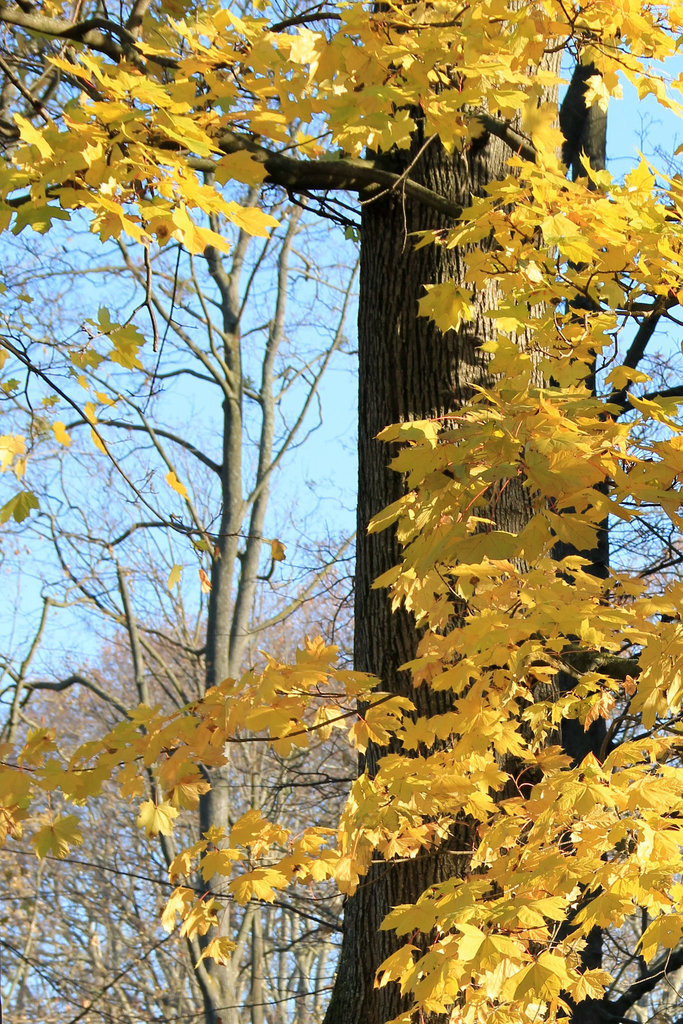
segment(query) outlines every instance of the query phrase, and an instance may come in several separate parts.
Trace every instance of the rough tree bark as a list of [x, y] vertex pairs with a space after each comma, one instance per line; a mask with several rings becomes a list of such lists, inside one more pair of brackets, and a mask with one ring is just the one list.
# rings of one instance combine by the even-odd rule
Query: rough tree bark
[[[416, 315], [424, 283], [464, 282], [468, 251], [431, 245], [415, 251], [410, 232], [449, 227], [448, 219], [407, 196], [366, 194], [362, 215], [359, 323], [359, 478], [355, 596], [355, 668], [380, 676], [383, 689], [408, 695], [416, 702], [420, 716], [447, 711], [448, 694], [413, 690], [407, 674], [398, 667], [415, 656], [418, 635], [410, 615], [402, 610], [392, 613], [385, 591], [372, 589], [372, 581], [400, 559], [393, 531], [367, 536], [367, 523], [380, 509], [401, 497], [404, 487], [400, 477], [386, 467], [390, 453], [374, 438], [386, 424], [440, 416], [459, 408], [471, 394], [471, 385], [487, 383], [486, 359], [479, 346], [495, 334], [483, 311], [496, 305], [492, 286], [475, 296], [475, 320], [444, 334], [432, 323]], [[378, 965], [398, 947], [394, 934], [378, 930], [383, 918], [395, 905], [414, 901], [428, 886], [467, 871], [468, 858], [449, 851], [466, 849], [473, 842], [465, 823], [436, 856], [405, 863], [376, 863], [346, 906], [338, 975], [324, 1024], [383, 1024], [408, 1006], [395, 984], [377, 990], [373, 985]], [[416, 160], [411, 177], [457, 206], [467, 206], [473, 196], [483, 195], [489, 182], [505, 176], [510, 151], [502, 141], [486, 134], [460, 154], [449, 155], [435, 139], [427, 147], [418, 132], [399, 172]], [[562, 155], [575, 176], [585, 173], [578, 159], [586, 151], [593, 167], [604, 167], [605, 119], [584, 105], [586, 81], [595, 68], [578, 64], [561, 113], [566, 142]], [[512, 482], [497, 503], [495, 517], [501, 529], [521, 530], [530, 513], [527, 493], [518, 482]], [[595, 730], [590, 736], [569, 731], [564, 739], [565, 749], [576, 758], [583, 743], [593, 750], [603, 739]], [[597, 573], [603, 572], [609, 557], [604, 533], [591, 557]], [[596, 966], [601, 960], [601, 935], [596, 931], [586, 951], [586, 966]], [[366, 765], [372, 775], [383, 750], [369, 748]], [[581, 1024], [590, 1024], [592, 1017], [587, 1007], [580, 1012]]]
[[[448, 695], [423, 688], [414, 692], [407, 674], [398, 667], [414, 656], [418, 637], [410, 615], [403, 611], [392, 613], [385, 591], [371, 589], [373, 579], [399, 561], [399, 551], [392, 531], [367, 536], [369, 518], [401, 495], [403, 487], [400, 477], [386, 466], [391, 453], [374, 437], [388, 423], [441, 416], [460, 407], [470, 396], [472, 385], [487, 382], [486, 359], [479, 346], [494, 335], [491, 323], [483, 313], [496, 302], [492, 285], [475, 296], [475, 320], [444, 334], [432, 322], [417, 316], [424, 283], [463, 282], [467, 264], [467, 250], [430, 245], [415, 252], [412, 231], [449, 227], [445, 217], [404, 196], [366, 195], [362, 214], [359, 325], [359, 478], [355, 596], [355, 668], [379, 675], [383, 689], [409, 695], [423, 716], [447, 711]], [[406, 863], [377, 863], [347, 903], [338, 975], [324, 1024], [381, 1024], [406, 1008], [396, 985], [374, 989], [376, 967], [397, 947], [393, 933], [378, 931], [382, 920], [394, 905], [412, 901], [431, 884], [464, 872], [468, 858], [450, 852], [450, 842], [435, 856]], [[505, 176], [509, 150], [500, 140], [484, 135], [461, 154], [449, 155], [435, 139], [418, 155], [425, 142], [417, 135], [405, 163], [418, 159], [411, 176], [456, 205], [465, 206], [493, 180]], [[495, 513], [502, 528], [521, 529], [530, 511], [527, 497], [520, 486], [507, 487]], [[367, 769], [373, 774], [382, 751], [371, 747], [367, 755]], [[468, 826], [462, 825], [463, 834], [452, 836], [452, 849], [466, 848]]]

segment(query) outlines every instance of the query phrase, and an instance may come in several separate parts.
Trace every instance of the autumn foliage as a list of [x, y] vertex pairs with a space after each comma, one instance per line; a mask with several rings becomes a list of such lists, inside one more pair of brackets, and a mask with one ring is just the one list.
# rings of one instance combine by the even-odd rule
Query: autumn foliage
[[[254, 205], [241, 206], [229, 183], [280, 185], [294, 193], [340, 189], [371, 197], [392, 189], [443, 213], [450, 226], [409, 239], [412, 245], [458, 247], [469, 254], [465, 285], [430, 284], [418, 312], [451, 332], [472, 321], [474, 295], [487, 295], [497, 338], [484, 344], [488, 375], [462, 407], [442, 419], [387, 425], [382, 437], [407, 485], [404, 497], [376, 517], [371, 530], [396, 529], [403, 560], [375, 583], [421, 627], [417, 657], [405, 667], [414, 684], [451, 695], [448, 712], [421, 717], [409, 696], [385, 691], [374, 677], [336, 667], [336, 651], [318, 639], [303, 640], [295, 665], [268, 659], [265, 669], [220, 682], [201, 699], [171, 714], [142, 705], [111, 731], [63, 758], [55, 729], [36, 730], [19, 751], [4, 749], [0, 788], [2, 838], [29, 837], [38, 856], [65, 854], [80, 838], [79, 808], [111, 781], [124, 801], [141, 799], [143, 771], [153, 771], [160, 799], [140, 802], [138, 824], [148, 834], [170, 835], [183, 810], [194, 808], [208, 785], [201, 767], [226, 765], [232, 744], [269, 743], [281, 755], [340, 729], [361, 755], [373, 744], [383, 752], [376, 773], [363, 772], [353, 785], [336, 832], [315, 824], [295, 835], [253, 808], [228, 831], [217, 826], [173, 860], [165, 927], [207, 937], [203, 957], [229, 958], [231, 938], [212, 935], [217, 907], [187, 880], [223, 877], [236, 901], [271, 900], [282, 889], [333, 880], [341, 892], [352, 895], [375, 860], [424, 858], [448, 842], [463, 819], [473, 828], [467, 870], [391, 911], [383, 923], [403, 940], [377, 973], [376, 985], [399, 984], [417, 1013], [450, 1015], [451, 1021], [514, 1024], [563, 1018], [585, 998], [600, 999], [612, 980], [605, 969], [586, 969], [581, 955], [593, 927], [618, 927], [644, 909], [649, 919], [638, 948], [646, 964], [683, 939], [682, 825], [683, 582], [643, 575], [638, 564], [596, 572], [590, 555], [607, 520], [627, 525], [657, 511], [681, 533], [682, 387], [657, 388], [638, 364], [645, 334], [683, 303], [683, 189], [680, 176], [641, 159], [622, 181], [583, 160], [583, 175], [567, 178], [556, 111], [560, 53], [594, 65], [585, 103], [605, 108], [625, 80], [678, 116], [683, 82], [666, 71], [682, 40], [681, 5], [612, 0], [403, 4], [320, 6], [277, 22], [266, 3], [244, 9], [168, 2], [133, 5], [128, 26], [56, 3], [0, 7], [5, 32], [41, 40], [65, 96], [59, 116], [38, 105], [13, 113], [11, 139], [0, 172], [0, 220], [5, 231], [41, 231], [79, 211], [102, 241], [125, 234], [152, 252], [174, 239], [194, 254], [226, 245], [216, 226], [223, 219], [256, 234], [268, 233], [274, 220]], [[509, 144], [509, 173], [464, 209], [394, 170], [381, 155], [407, 146], [418, 119], [425, 138], [457, 151], [474, 147], [489, 133]], [[133, 367], [146, 340], [140, 326], [114, 323], [103, 310], [71, 357], [97, 448], [109, 450], [97, 416], [118, 399], [89, 380], [90, 368]], [[21, 521], [34, 509], [26, 438], [2, 437], [2, 465], [19, 483], [0, 518]], [[601, 718], [608, 724], [600, 747], [577, 762], [561, 745], [562, 723], [575, 720], [586, 730]], [[517, 532], [499, 527], [495, 511], [512, 481], [522, 483], [529, 513]], [[67, 811], [35, 817], [31, 803], [43, 793], [61, 794]], [[53, 422], [56, 443], [70, 443], [63, 422]], [[166, 483], [183, 498], [184, 484], [171, 472]], [[3, 358], [22, 357], [8, 339]]]

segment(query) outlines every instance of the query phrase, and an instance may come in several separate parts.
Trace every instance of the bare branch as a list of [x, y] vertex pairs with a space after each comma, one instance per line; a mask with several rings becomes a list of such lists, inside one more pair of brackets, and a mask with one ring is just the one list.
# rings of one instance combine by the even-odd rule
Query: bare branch
[[133, 665], [136, 688], [139, 700], [146, 705], [150, 705], [148, 688], [146, 683], [144, 661], [137, 624], [134, 616], [124, 572], [117, 562], [116, 568], [118, 584], [123, 606], [126, 626], [128, 634]]
[[[172, 432], [155, 426], [154, 432], [157, 436], [166, 439], [188, 451], [194, 457], [214, 473], [220, 475], [221, 467], [189, 441]], [[98, 422], [107, 426], [126, 430], [149, 433], [148, 427], [144, 424], [136, 424], [125, 421], [99, 417]], [[73, 429], [79, 426], [90, 426], [89, 421], [83, 418], [67, 424], [67, 429]]]
[[74, 673], [63, 679], [58, 681], [36, 680], [24, 683], [24, 688], [28, 692], [21, 706], [25, 705], [31, 693], [38, 690], [43, 691], [63, 692], [75, 685], [79, 685], [89, 690], [101, 699], [112, 706], [123, 715], [127, 717], [128, 707], [94, 681], [78, 673]]

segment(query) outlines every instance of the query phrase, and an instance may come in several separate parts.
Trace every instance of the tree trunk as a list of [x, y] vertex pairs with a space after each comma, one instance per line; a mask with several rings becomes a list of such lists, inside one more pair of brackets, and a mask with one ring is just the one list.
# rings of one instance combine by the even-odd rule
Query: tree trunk
[[[587, 109], [584, 98], [589, 78], [599, 72], [595, 65], [577, 63], [560, 111], [560, 124], [564, 136], [563, 159], [574, 179], [587, 176], [580, 158], [582, 154], [587, 156], [591, 168], [602, 171], [606, 166], [606, 143], [607, 113], [596, 104]], [[600, 716], [586, 729], [576, 718], [562, 722], [561, 741], [564, 750], [577, 765], [590, 753], [599, 758], [606, 735], [606, 721]], [[590, 572], [604, 580], [609, 571], [609, 543], [608, 524], [606, 520], [597, 534], [595, 546], [589, 551], [580, 551], [568, 544], [558, 544], [554, 552], [556, 559], [578, 554], [590, 561]], [[603, 951], [603, 930], [597, 926], [588, 934], [582, 956], [583, 966], [588, 970], [602, 967]], [[600, 1000], [588, 999], [573, 1006], [572, 1024], [599, 1024], [603, 1019]], [[571, 676], [561, 673], [558, 681], [561, 690], [571, 690], [577, 681]], [[595, 367], [587, 384], [595, 394]]]
[[[359, 321], [359, 479], [355, 597], [355, 668], [379, 675], [383, 689], [408, 695], [417, 703], [419, 716], [448, 711], [448, 694], [413, 689], [408, 674], [399, 672], [399, 666], [415, 656], [418, 637], [411, 615], [402, 610], [392, 613], [385, 591], [371, 589], [373, 580], [399, 561], [399, 550], [392, 530], [368, 537], [366, 528], [371, 517], [403, 494], [402, 478], [386, 468], [391, 453], [374, 438], [386, 424], [441, 416], [460, 407], [470, 397], [472, 384], [487, 384], [487, 361], [479, 346], [495, 334], [484, 312], [495, 305], [494, 284], [475, 296], [475, 320], [444, 334], [432, 323], [416, 316], [424, 283], [464, 282], [468, 250], [429, 245], [415, 252], [411, 232], [449, 227], [437, 214], [402, 196], [366, 197], [362, 216]], [[405, 863], [376, 863], [347, 903], [338, 975], [324, 1024], [383, 1024], [408, 1006], [395, 985], [374, 988], [376, 968], [398, 945], [393, 933], [378, 931], [383, 918], [396, 904], [413, 902], [430, 885], [467, 872], [468, 858], [448, 851], [467, 848], [468, 826], [464, 823], [438, 856]], [[466, 207], [492, 181], [506, 176], [509, 152], [500, 141], [486, 136], [451, 157], [434, 139], [420, 157], [412, 176], [455, 203]], [[584, 172], [577, 157], [586, 149], [593, 167], [604, 167], [604, 120], [587, 111], [582, 97], [591, 68], [578, 68], [563, 109], [564, 155], [575, 176]], [[527, 495], [520, 481], [511, 481], [496, 505], [495, 518], [500, 528], [519, 531], [531, 515]], [[576, 758], [583, 743], [592, 751], [603, 737], [600, 728], [580, 737], [569, 727], [564, 738], [565, 748]], [[605, 573], [608, 553], [604, 530], [591, 557], [598, 575]], [[597, 966], [601, 958], [601, 935], [596, 928], [585, 953], [586, 966]], [[366, 765], [372, 775], [383, 750], [368, 750]], [[423, 142], [418, 132], [405, 162], [415, 159]], [[591, 1024], [591, 1012], [587, 1005], [577, 1014], [583, 1024]]]
[[[429, 245], [415, 252], [413, 231], [450, 227], [441, 216], [398, 194], [366, 197], [362, 215], [359, 320], [359, 478], [355, 596], [355, 667], [381, 677], [383, 690], [406, 694], [418, 705], [418, 715], [433, 715], [449, 710], [449, 695], [424, 688], [414, 691], [408, 675], [398, 667], [415, 656], [418, 635], [411, 615], [402, 610], [392, 613], [385, 590], [372, 590], [372, 580], [399, 561], [399, 550], [392, 530], [368, 537], [367, 526], [372, 516], [404, 493], [401, 477], [386, 467], [392, 453], [375, 436], [389, 423], [441, 416], [458, 408], [472, 395], [472, 385], [487, 383], [487, 358], [479, 347], [495, 333], [483, 312], [496, 304], [493, 284], [475, 296], [475, 320], [444, 334], [431, 321], [417, 316], [424, 283], [464, 282], [468, 250]], [[437, 856], [404, 863], [376, 863], [346, 906], [339, 969], [325, 1024], [381, 1024], [406, 1008], [396, 985], [374, 989], [376, 967], [398, 946], [392, 932], [379, 932], [380, 923], [393, 906], [414, 901], [429, 885], [465, 873], [468, 858], [449, 853], [449, 842]], [[419, 158], [412, 176], [454, 203], [466, 206], [473, 196], [481, 195], [489, 182], [506, 174], [509, 152], [499, 140], [483, 137], [459, 154], [450, 155], [434, 139]], [[495, 517], [503, 528], [520, 530], [530, 514], [528, 496], [514, 480], [499, 499]], [[469, 827], [465, 822], [452, 838], [452, 849], [466, 849]], [[373, 775], [383, 750], [369, 748], [365, 764]], [[405, 160], [414, 159], [423, 143], [418, 134]]]

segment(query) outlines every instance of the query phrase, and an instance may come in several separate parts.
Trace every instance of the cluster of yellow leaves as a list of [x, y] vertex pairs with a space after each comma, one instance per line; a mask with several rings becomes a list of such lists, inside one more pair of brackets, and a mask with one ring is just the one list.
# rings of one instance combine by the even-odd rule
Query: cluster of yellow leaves
[[[678, 80], [668, 90], [650, 63], [674, 54], [681, 16], [676, 4], [662, 5], [657, 16], [647, 4], [590, 0], [574, 10], [558, 0], [544, 0], [522, 6], [503, 0], [487, 0], [455, 9], [445, 0], [429, 4], [394, 4], [370, 14], [363, 3], [343, 3], [326, 31], [310, 29], [304, 24], [281, 28], [271, 22], [259, 3], [239, 16], [211, 1], [184, 19], [172, 3], [147, 16], [134, 49], [119, 61], [85, 46], [50, 62], [78, 86], [59, 121], [31, 122], [19, 113], [14, 119], [22, 141], [0, 183], [0, 197], [13, 201], [0, 209], [5, 225], [45, 231], [53, 219], [67, 219], [74, 208], [90, 211], [92, 227], [103, 239], [124, 234], [146, 245], [175, 238], [192, 252], [225, 245], [223, 237], [205, 224], [208, 215], [218, 215], [256, 235], [267, 231], [274, 221], [254, 207], [243, 209], [213, 186], [233, 179], [256, 185], [264, 179], [263, 154], [248, 144], [263, 139], [266, 150], [298, 151], [307, 160], [338, 149], [357, 157], [366, 146], [376, 150], [408, 145], [416, 109], [420, 109], [425, 136], [438, 136], [448, 148], [465, 145], [482, 132], [473, 109], [493, 110], [504, 123], [521, 116], [521, 128], [534, 143], [542, 170], [558, 170], [557, 149], [560, 138], [548, 92], [559, 80], [545, 61], [548, 40], [572, 39], [600, 69], [592, 84], [597, 103], [619, 93], [618, 72], [673, 110], [679, 109], [672, 93], [681, 88]], [[549, 237], [567, 222], [560, 214], [553, 228], [550, 202], [544, 219]], [[69, 5], [51, 4], [53, 17], [72, 21]]]
[[[31, 805], [42, 791], [57, 793], [76, 807], [97, 796], [105, 784], [113, 780], [123, 798], [130, 800], [143, 795], [143, 772], [153, 769], [158, 799], [142, 801], [136, 823], [149, 835], [171, 835], [180, 810], [197, 806], [200, 795], [209, 789], [201, 768], [226, 764], [226, 744], [250, 742], [269, 743], [282, 756], [315, 740], [327, 738], [333, 729], [345, 730], [354, 746], [363, 751], [369, 742], [385, 743], [414, 708], [409, 700], [376, 691], [374, 677], [335, 668], [337, 649], [317, 640], [308, 641], [292, 666], [270, 659], [263, 673], [249, 672], [240, 680], [228, 679], [194, 703], [169, 715], [142, 704], [100, 740], [86, 743], [66, 759], [59, 753], [54, 730], [34, 730], [14, 761], [5, 760], [0, 767], [0, 815], [2, 838], [21, 835], [25, 826], [38, 854], [66, 855], [70, 843], [80, 841], [77, 815], [32, 816]], [[339, 875], [340, 886], [350, 889], [346, 862], [339, 867], [341, 854], [329, 847], [330, 831], [313, 827], [297, 837], [253, 811], [244, 815], [232, 828], [228, 842], [220, 829], [177, 857], [170, 872], [174, 880], [192, 871], [195, 858], [204, 878], [239, 872], [227, 887], [237, 900], [273, 899], [275, 891], [293, 882], [308, 883]], [[212, 912], [210, 905], [194, 896], [187, 913], [193, 913], [194, 928]], [[170, 907], [185, 907], [187, 903], [174, 896]]]
[[[577, 5], [550, 0], [521, 5], [503, 0], [483, 0], [454, 9], [450, 2], [394, 4], [372, 13], [361, 3], [343, 3], [323, 29], [301, 24], [276, 25], [260, 2], [236, 14], [212, 0], [190, 14], [175, 0], [149, 10], [133, 45], [117, 59], [93, 45], [49, 57], [55, 71], [68, 77], [70, 93], [60, 117], [13, 115], [19, 138], [0, 174], [0, 227], [45, 232], [54, 220], [68, 221], [73, 211], [86, 211], [92, 230], [102, 239], [128, 237], [148, 248], [176, 240], [192, 253], [228, 247], [215, 217], [253, 234], [266, 234], [277, 222], [255, 206], [243, 207], [221, 188], [229, 182], [259, 185], [267, 176], [265, 163], [272, 152], [300, 157], [300, 162], [408, 145], [417, 109], [426, 138], [438, 136], [447, 149], [468, 146], [483, 130], [475, 111], [492, 111], [503, 126], [513, 121], [536, 151], [536, 163], [518, 160], [509, 178], [472, 206], [444, 244], [462, 244], [494, 233], [498, 246], [471, 260], [471, 285], [497, 279], [499, 298], [494, 314], [501, 332], [534, 331], [536, 352], [554, 353], [560, 324], [562, 343], [586, 352], [608, 345], [627, 282], [626, 312], [653, 280], [663, 301], [682, 291], [679, 269], [681, 182], [674, 178], [665, 191], [645, 163], [618, 187], [605, 172], [591, 175], [590, 184], [568, 181], [557, 157], [561, 141], [550, 93], [561, 79], [548, 67], [548, 42], [569, 41], [601, 72], [590, 80], [591, 98], [603, 105], [620, 91], [619, 74], [675, 112], [682, 79], [667, 80], [654, 65], [675, 53], [681, 22], [679, 5], [595, 0]], [[446, 329], [471, 315], [468, 294], [446, 284], [432, 287], [421, 307]], [[102, 314], [93, 334], [112, 343], [107, 357], [125, 367], [136, 366], [142, 339], [131, 325], [108, 324]], [[602, 315], [583, 325], [557, 312], [557, 303], [585, 293], [605, 304]], [[78, 16], [68, 2], [50, 3], [50, 16], [67, 30]], [[105, 356], [88, 346], [85, 357], [93, 367]], [[68, 446], [66, 430], [57, 422], [55, 439]], [[105, 451], [101, 432], [93, 425], [92, 442]], [[108, 405], [116, 395], [96, 398]]]
[[[375, 779], [357, 783], [358, 832], [375, 823], [370, 847], [383, 853], [381, 824], [399, 841], [427, 819], [444, 828], [463, 818], [476, 824], [469, 877], [430, 888], [416, 903], [390, 913], [386, 927], [438, 936], [422, 957], [413, 943], [382, 965], [380, 984], [396, 979], [426, 1012], [444, 1012], [466, 993], [457, 1019], [473, 1023], [494, 1011], [508, 1020], [529, 1021], [540, 1012], [552, 1018], [567, 1009], [565, 1000], [600, 994], [607, 979], [603, 972], [581, 972], [580, 950], [591, 928], [618, 925], [642, 907], [655, 919], [641, 941], [646, 959], [680, 939], [683, 768], [680, 763], [683, 671], [682, 583], [672, 580], [655, 596], [636, 570], [593, 575], [590, 560], [577, 553], [557, 559], [558, 540], [590, 552], [608, 514], [628, 522], [650, 503], [661, 508], [680, 532], [683, 430], [674, 401], [630, 397], [638, 415], [621, 424], [581, 383], [535, 388], [529, 354], [501, 342], [494, 357], [506, 374], [443, 423], [411, 423], [386, 429], [381, 436], [402, 446], [392, 465], [407, 477], [410, 492], [376, 518], [371, 530], [395, 524], [403, 547], [403, 561], [376, 583], [389, 586], [394, 605], [410, 608], [424, 628], [416, 659], [410, 665], [415, 683], [450, 692], [453, 710], [441, 716], [405, 722], [395, 735], [412, 757], [388, 755], [382, 759]], [[617, 710], [640, 724], [641, 736], [573, 766], [555, 744], [563, 718], [577, 718], [587, 727], [598, 717], [611, 718]], [[517, 488], [514, 502], [526, 501], [530, 516], [519, 531], [498, 527], [495, 515], [507, 488]], [[562, 669], [576, 680], [573, 690], [555, 697], [548, 686]], [[572, 928], [559, 939], [555, 921], [569, 919]], [[649, 420], [660, 428], [645, 432]]]
[[[528, 376], [535, 372], [569, 386], [581, 380], [594, 356], [608, 353], [626, 321], [642, 317], [644, 296], [651, 296], [651, 309], [659, 313], [678, 304], [683, 294], [683, 194], [679, 177], [660, 177], [656, 188], [654, 172], [644, 160], [619, 184], [605, 171], [594, 172], [586, 162], [586, 178], [569, 183], [562, 168], [529, 163], [513, 158], [509, 177], [490, 186], [486, 197], [474, 201], [451, 232], [425, 233], [420, 243], [459, 246], [475, 243], [492, 234], [497, 246], [477, 250], [468, 257], [466, 286], [440, 285], [429, 290], [421, 302], [420, 312], [433, 318], [443, 329], [455, 328], [470, 316], [468, 298], [473, 288], [480, 291], [494, 283], [495, 307], [488, 312], [500, 333], [499, 340], [484, 346], [495, 355], [492, 371], [508, 372], [517, 344], [504, 338], [527, 339]], [[616, 367], [610, 382], [616, 390], [638, 376]], [[576, 308], [591, 308], [591, 315], [576, 316]]]
[[[647, 379], [626, 367], [613, 366], [603, 401], [583, 385], [596, 354], [607, 358], [624, 323], [678, 305], [683, 295], [683, 188], [679, 177], [656, 175], [644, 159], [620, 184], [603, 170], [571, 183], [560, 163], [556, 108], [545, 100], [559, 80], [548, 68], [548, 42], [569, 41], [596, 65], [588, 96], [602, 106], [620, 91], [618, 73], [677, 114], [681, 77], [666, 83], [655, 65], [675, 53], [683, 27], [680, 4], [493, 0], [461, 6], [439, 0], [428, 4], [343, 4], [326, 30], [273, 26], [259, 4], [239, 17], [213, 3], [186, 18], [179, 2], [149, 13], [132, 53], [117, 62], [83, 45], [53, 65], [82, 83], [57, 123], [14, 118], [21, 139], [0, 179], [1, 225], [39, 231], [83, 208], [100, 239], [125, 235], [148, 247], [175, 239], [193, 253], [226, 244], [209, 222], [215, 215], [253, 234], [265, 234], [275, 222], [254, 207], [242, 208], [217, 186], [263, 181], [268, 152], [285, 152], [304, 161], [407, 145], [419, 109], [422, 131], [450, 148], [467, 146], [482, 133], [482, 113], [495, 111], [502, 129], [514, 120], [535, 157], [512, 156], [509, 176], [475, 199], [450, 230], [423, 234], [419, 243], [470, 247], [465, 285], [442, 283], [427, 290], [420, 309], [447, 331], [472, 317], [472, 290], [489, 290], [498, 337], [485, 345], [492, 382], [446, 421], [388, 428], [382, 436], [403, 446], [393, 465], [408, 478], [409, 494], [377, 517], [373, 529], [396, 525], [404, 558], [377, 583], [414, 614], [424, 633], [410, 670], [414, 683], [450, 693], [449, 713], [420, 719], [409, 699], [375, 691], [372, 678], [335, 669], [333, 649], [312, 641], [291, 667], [271, 660], [263, 672], [224, 682], [192, 705], [168, 717], [143, 705], [103, 738], [62, 759], [50, 731], [38, 730], [0, 772], [0, 832], [3, 839], [28, 828], [38, 854], [63, 855], [79, 835], [78, 813], [30, 819], [33, 794], [59, 790], [76, 809], [113, 777], [125, 799], [142, 796], [141, 770], [154, 771], [159, 797], [140, 806], [138, 823], [148, 834], [170, 834], [182, 808], [193, 808], [207, 785], [199, 767], [224, 764], [226, 743], [269, 742], [280, 755], [343, 728], [361, 752], [370, 744], [393, 749], [354, 784], [336, 836], [315, 826], [296, 836], [252, 809], [229, 832], [213, 829], [172, 863], [172, 878], [224, 876], [235, 900], [270, 899], [288, 884], [333, 879], [350, 894], [375, 858], [412, 858], [435, 851], [464, 819], [471, 825], [468, 874], [432, 887], [413, 905], [394, 909], [384, 924], [402, 935], [429, 934], [431, 946], [409, 942], [382, 965], [377, 984], [397, 982], [424, 1012], [450, 1011], [463, 1024], [489, 1019], [522, 1024], [567, 1013], [567, 1001], [601, 995], [608, 976], [580, 968], [580, 952], [588, 931], [646, 909], [653, 919], [641, 942], [646, 959], [679, 942], [683, 921], [681, 877], [683, 644], [683, 585], [671, 581], [658, 597], [634, 572], [594, 576], [581, 554], [553, 558], [558, 541], [589, 551], [607, 515], [627, 522], [654, 503], [679, 531], [683, 433], [676, 400], [628, 395], [635, 419], [619, 424], [615, 402]], [[590, 723], [620, 711], [640, 724], [638, 737], [573, 766], [555, 743], [563, 719]], [[181, 883], [169, 901], [163, 924], [206, 936], [216, 919], [216, 906]], [[93, 340], [106, 339], [107, 357], [125, 368], [136, 366], [142, 337], [104, 312], [92, 324]], [[495, 511], [510, 487], [531, 513], [519, 531], [499, 527]], [[1, 468], [18, 468], [24, 455], [20, 439], [5, 437]], [[561, 670], [575, 678], [574, 689], [555, 699], [549, 684]], [[105, 357], [91, 345], [71, 358], [81, 372]], [[204, 955], [228, 957], [230, 939], [211, 939]], [[171, 470], [166, 482], [183, 497], [184, 487]], [[55, 438], [68, 445], [64, 425], [55, 423]], [[272, 541], [273, 560], [285, 553]]]

